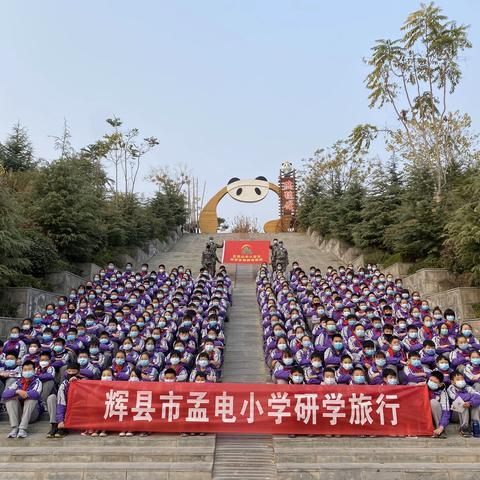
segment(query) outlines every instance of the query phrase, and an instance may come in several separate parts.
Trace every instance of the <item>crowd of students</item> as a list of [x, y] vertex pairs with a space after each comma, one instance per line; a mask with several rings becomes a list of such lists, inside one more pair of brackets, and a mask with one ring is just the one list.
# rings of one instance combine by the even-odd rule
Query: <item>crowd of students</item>
[[[140, 272], [133, 272], [131, 264], [127, 264], [125, 271], [118, 271], [111, 262], [88, 282], [71, 291], [68, 297], [59, 297], [57, 304], [47, 304], [44, 312], [36, 312], [33, 317], [24, 319], [21, 325], [11, 328], [10, 336], [2, 345], [0, 360], [0, 387], [3, 391], [2, 400], [9, 417], [11, 429], [8, 438], [26, 438], [28, 424], [36, 420], [43, 411], [48, 410], [51, 428], [46, 437], [63, 437], [66, 433], [64, 426], [68, 390], [71, 381], [98, 379], [109, 381], [215, 382], [220, 381], [224, 347], [224, 325], [231, 300], [231, 281], [223, 265], [213, 276], [203, 268], [195, 279], [190, 270], [180, 266], [167, 272], [164, 265], [150, 272], [147, 264], [142, 265]], [[84, 431], [85, 435], [106, 436], [108, 432]], [[120, 436], [132, 436], [133, 432], [120, 432]]]
[[329, 266], [324, 275], [319, 268], [311, 267], [307, 273], [294, 261], [290, 272], [284, 272], [280, 266], [272, 272], [265, 263], [256, 277], [258, 302], [261, 310], [265, 359], [275, 383], [334, 385], [338, 384], [361, 385], [404, 385], [427, 384], [435, 427], [434, 436], [443, 436], [450, 421], [458, 417], [460, 435], [480, 437], [479, 413], [480, 409], [480, 341], [474, 336], [471, 324], [458, 322], [453, 311], [430, 306], [428, 301], [421, 299], [418, 292], [405, 289], [402, 280], [381, 272], [373, 265], [355, 270], [352, 265], [335, 269]]

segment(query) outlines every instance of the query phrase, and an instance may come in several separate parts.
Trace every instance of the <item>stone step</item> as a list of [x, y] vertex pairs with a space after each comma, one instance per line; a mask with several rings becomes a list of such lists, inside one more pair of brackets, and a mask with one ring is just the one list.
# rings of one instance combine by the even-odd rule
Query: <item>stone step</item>
[[45, 462], [16, 464], [12, 463], [0, 463], [0, 480], [108, 480], [184, 480], [188, 479], [211, 480], [212, 463], [182, 462], [157, 462], [153, 460], [149, 462], [144, 461], [134, 462], [105, 462], [91, 463]]
[[325, 480], [329, 479], [342, 480], [365, 480], [369, 479], [380, 480], [421, 480], [471, 480], [478, 479], [480, 464], [476, 463], [460, 463], [454, 464], [426, 462], [406, 464], [402, 462], [385, 464], [377, 461], [354, 464], [326, 464], [311, 463], [307, 464], [285, 463], [277, 463], [278, 479], [283, 480]]

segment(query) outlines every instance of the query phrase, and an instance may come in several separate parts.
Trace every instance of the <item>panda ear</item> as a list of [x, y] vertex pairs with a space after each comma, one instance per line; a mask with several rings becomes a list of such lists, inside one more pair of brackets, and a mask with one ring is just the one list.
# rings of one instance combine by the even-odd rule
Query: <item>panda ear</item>
[[259, 176], [255, 178], [255, 180], [268, 181], [266, 180], [268, 179], [263, 176]]
[[234, 177], [230, 179], [227, 184], [228, 185], [235, 182], [240, 180], [239, 178], [235, 177]]

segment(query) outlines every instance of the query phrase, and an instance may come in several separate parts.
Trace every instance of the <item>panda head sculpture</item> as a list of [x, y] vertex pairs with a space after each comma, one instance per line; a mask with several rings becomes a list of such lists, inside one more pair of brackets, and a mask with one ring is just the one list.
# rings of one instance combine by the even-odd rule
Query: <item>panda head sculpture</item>
[[267, 195], [269, 191], [269, 182], [265, 177], [261, 176], [252, 179], [241, 180], [235, 177], [229, 180], [226, 188], [230, 197], [240, 202], [253, 203], [263, 200]]

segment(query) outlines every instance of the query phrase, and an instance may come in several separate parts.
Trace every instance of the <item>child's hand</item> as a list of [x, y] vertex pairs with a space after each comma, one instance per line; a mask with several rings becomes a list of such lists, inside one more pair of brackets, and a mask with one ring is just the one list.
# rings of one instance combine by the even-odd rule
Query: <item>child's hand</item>
[[469, 402], [465, 402], [463, 405], [464, 408], [469, 408], [471, 407], [471, 403]]
[[437, 437], [438, 436], [444, 431], [444, 427], [442, 426], [438, 427], [438, 428], [434, 430], [433, 435], [433, 436]]

